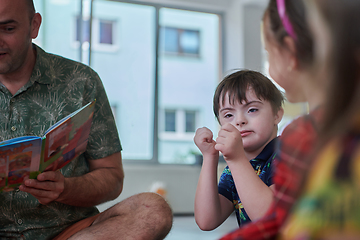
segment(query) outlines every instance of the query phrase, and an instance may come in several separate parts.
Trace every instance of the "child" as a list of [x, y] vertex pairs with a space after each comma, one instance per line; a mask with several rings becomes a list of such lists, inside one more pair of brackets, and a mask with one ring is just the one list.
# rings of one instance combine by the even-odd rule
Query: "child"
[[[262, 217], [271, 204], [273, 199], [272, 184], [271, 162], [275, 155], [274, 151], [278, 129], [277, 125], [281, 121], [283, 114], [282, 104], [284, 99], [282, 94], [270, 80], [257, 71], [243, 70], [228, 75], [217, 87], [214, 97], [214, 113], [221, 126], [217, 139], [214, 142], [212, 132], [205, 127], [197, 130], [194, 139], [195, 143], [202, 153], [204, 158], [203, 164], [196, 192], [195, 203], [195, 219], [199, 227], [203, 230], [211, 230], [216, 228], [226, 220], [233, 211], [235, 211], [239, 225]], [[217, 188], [217, 168], [220, 151], [228, 165], [224, 170]]]
[[264, 217], [243, 227], [221, 238], [223, 240], [248, 239], [275, 239], [300, 192], [303, 179], [309, 166], [318, 140], [318, 130], [321, 125], [322, 107], [325, 101], [327, 82], [320, 78], [314, 76], [313, 39], [306, 18], [305, 6], [302, 0], [270, 0], [263, 18], [263, 32], [265, 48], [268, 52], [269, 68], [270, 75], [279, 85], [285, 89], [286, 99], [293, 103], [308, 102], [310, 113], [296, 119], [285, 128], [280, 137], [278, 150], [273, 165], [273, 180], [275, 188], [273, 204], [267, 212]]
[[320, 132], [320, 137], [323, 148], [308, 172], [302, 193], [283, 231], [283, 239], [360, 239], [360, 163], [360, 113], [359, 109], [360, 99], [360, 63], [359, 59], [360, 39], [360, 0], [310, 0], [308, 8], [310, 21], [312, 25], [316, 49], [316, 60], [322, 70], [322, 77], [327, 79], [330, 83], [325, 108], [324, 123]]

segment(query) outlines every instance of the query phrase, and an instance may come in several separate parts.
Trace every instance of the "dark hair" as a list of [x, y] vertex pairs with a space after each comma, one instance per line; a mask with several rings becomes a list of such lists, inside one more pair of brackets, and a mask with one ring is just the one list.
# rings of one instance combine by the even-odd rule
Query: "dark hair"
[[237, 100], [240, 104], [244, 101], [247, 102], [246, 91], [251, 87], [254, 91], [256, 95], [259, 99], [269, 101], [272, 107], [274, 114], [280, 109], [284, 101], [284, 97], [277, 87], [273, 84], [271, 80], [259, 72], [248, 70], [239, 70], [235, 72], [226, 76], [219, 84], [216, 89], [213, 100], [213, 110], [216, 117], [218, 120], [220, 107], [220, 102], [225, 103], [226, 92], [228, 93], [229, 101], [233, 105]]
[[325, 119], [323, 133], [330, 132], [333, 134], [346, 131], [353, 126], [351, 123], [356, 114], [359, 114], [360, 94], [360, 16], [360, 0], [331, 0], [321, 1], [317, 0], [318, 9], [327, 23], [330, 29], [330, 34], [332, 47], [328, 57], [327, 67], [329, 72], [330, 84], [326, 102]]
[[[313, 58], [313, 39], [306, 18], [305, 6], [303, 0], [285, 0], [286, 9], [286, 13], [296, 34], [297, 38], [295, 41], [296, 47], [297, 57], [300, 62], [303, 66], [308, 66], [312, 64]], [[278, 11], [277, 4], [276, 0], [270, 0], [266, 10], [263, 17], [264, 22], [268, 17], [269, 21], [269, 27], [275, 39], [280, 45], [284, 44], [284, 37], [289, 35], [285, 29], [280, 18]]]

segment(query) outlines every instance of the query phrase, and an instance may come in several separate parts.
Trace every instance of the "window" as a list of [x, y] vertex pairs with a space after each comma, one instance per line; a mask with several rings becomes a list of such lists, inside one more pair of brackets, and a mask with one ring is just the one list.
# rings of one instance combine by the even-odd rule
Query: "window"
[[182, 29], [170, 27], [162, 27], [161, 30], [162, 51], [167, 54], [171, 54], [193, 56], [199, 56], [200, 52], [200, 31], [196, 30]]
[[[145, 3], [141, 4], [124, 1], [93, 0], [90, 8], [91, 1], [85, 1], [81, 4], [80, 0], [62, 1], [34, 0], [36, 10], [41, 13], [44, 19], [37, 42], [44, 50], [90, 65], [101, 77], [114, 114], [123, 149], [122, 154], [124, 161], [149, 162], [167, 164], [194, 164], [193, 151], [197, 149], [192, 139], [198, 127], [206, 126], [216, 134], [219, 128], [212, 111], [212, 98], [219, 79], [220, 55], [220, 14], [191, 11], [162, 7]], [[85, 44], [79, 49], [80, 35], [85, 42], [91, 39], [92, 45], [91, 49]], [[83, 20], [79, 19], [81, 5], [83, 9]], [[76, 34], [82, 23], [82, 35]], [[90, 31], [90, 19], [92, 19], [92, 31]]]
[[113, 44], [113, 22], [111, 21], [100, 20], [99, 23], [100, 24], [99, 28], [100, 28], [99, 34], [100, 39], [99, 43], [102, 44]]
[[[82, 20], [80, 18], [79, 15], [76, 19], [76, 40], [78, 43], [81, 39], [84, 42], [89, 42], [90, 40], [90, 21], [89, 19], [80, 21]], [[83, 30], [81, 35], [79, 29]], [[82, 37], [82, 39], [79, 38]]]
[[[116, 45], [115, 34], [114, 34], [116, 27], [116, 21], [110, 20], [101, 19], [93, 18], [92, 25], [92, 42], [93, 46], [92, 49], [102, 51], [114, 51], [118, 50], [118, 46]], [[75, 40], [76, 42], [74, 46], [79, 48], [80, 34], [80, 27], [82, 34], [82, 41], [86, 43], [85, 50], [88, 50], [90, 38], [90, 19], [87, 17], [81, 21], [79, 16], [76, 17]]]
[[194, 133], [196, 129], [195, 129], [197, 125], [196, 122], [196, 112], [194, 111], [186, 111], [185, 113], [186, 119], [186, 123], [185, 132], [190, 133]]
[[172, 110], [166, 110], [165, 113], [165, 132], [175, 132], [176, 126], [176, 111]]
[[182, 109], [172, 110], [166, 109], [164, 112], [164, 121], [160, 122], [164, 122], [163, 131], [164, 131], [166, 135], [161, 135], [165, 138], [170, 136], [174, 137], [176, 134], [176, 137], [188, 137], [192, 138], [196, 130], [196, 126], [198, 126], [197, 122], [196, 121], [198, 112], [194, 110], [186, 110]]

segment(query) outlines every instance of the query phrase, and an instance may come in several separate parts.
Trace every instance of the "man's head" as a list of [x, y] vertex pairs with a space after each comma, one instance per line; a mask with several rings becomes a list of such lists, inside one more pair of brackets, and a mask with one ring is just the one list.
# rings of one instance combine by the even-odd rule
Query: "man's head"
[[30, 22], [34, 16], [36, 12], [35, 13], [35, 9], [34, 5], [33, 0], [26, 0], [27, 7], [29, 12], [29, 16]]
[[259, 153], [267, 143], [277, 136], [278, 123], [281, 121], [283, 114], [282, 104], [284, 99], [282, 94], [270, 80], [260, 73], [254, 71], [245, 70], [238, 71], [227, 76], [218, 86], [215, 92], [214, 99], [214, 112], [220, 124], [221, 125], [230, 124], [237, 128], [241, 133], [244, 150], [248, 153]]
[[41, 15], [35, 12], [33, 2], [30, 0], [0, 0], [0, 74], [14, 74], [24, 70], [24, 66], [32, 65], [28, 63], [32, 53], [32, 39], [37, 37], [41, 21]]

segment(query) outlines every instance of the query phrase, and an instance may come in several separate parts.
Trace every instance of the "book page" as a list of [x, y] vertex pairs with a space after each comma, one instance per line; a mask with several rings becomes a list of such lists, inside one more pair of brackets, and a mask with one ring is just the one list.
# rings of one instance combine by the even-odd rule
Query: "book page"
[[11, 144], [0, 144], [0, 191], [12, 191], [16, 187], [20, 185], [24, 180], [25, 176], [30, 176], [31, 173], [39, 172], [40, 157], [41, 151], [41, 146], [42, 140], [38, 137], [24, 137], [19, 140], [15, 141], [11, 141], [10, 140]]
[[85, 152], [91, 127], [94, 104], [96, 102], [91, 102], [79, 110], [67, 117], [61, 120], [61, 124], [56, 124], [56, 127], [47, 132], [45, 136], [44, 154], [40, 166], [40, 171], [54, 171], [61, 168], [78, 156], [84, 152]]

